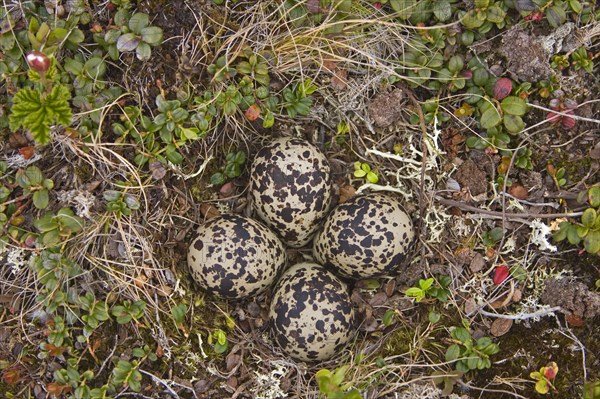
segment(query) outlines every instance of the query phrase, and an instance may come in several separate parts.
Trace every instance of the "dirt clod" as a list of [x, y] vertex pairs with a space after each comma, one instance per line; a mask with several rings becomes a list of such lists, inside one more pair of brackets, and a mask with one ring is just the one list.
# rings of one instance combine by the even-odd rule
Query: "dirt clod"
[[516, 80], [533, 82], [541, 80], [547, 79], [553, 74], [548, 61], [551, 56], [543, 46], [541, 41], [519, 27], [515, 26], [506, 32], [503, 37], [501, 47], [499, 51], [508, 61], [508, 70]]
[[564, 311], [583, 318], [592, 318], [600, 315], [600, 294], [595, 293], [590, 291], [586, 285], [580, 282], [574, 281], [570, 281], [567, 279], [552, 279], [547, 282], [541, 297], [542, 303], [552, 306], [560, 306]]
[[467, 160], [461, 164], [456, 174], [455, 178], [462, 188], [468, 188], [472, 196], [475, 196], [485, 193], [487, 190], [487, 186], [486, 173], [480, 169], [474, 161], [470, 160]]
[[404, 94], [401, 89], [396, 89], [388, 93], [382, 93], [376, 96], [371, 102], [368, 107], [368, 113], [375, 126], [383, 128], [391, 125], [395, 122], [399, 120], [402, 114], [402, 105], [405, 98]]

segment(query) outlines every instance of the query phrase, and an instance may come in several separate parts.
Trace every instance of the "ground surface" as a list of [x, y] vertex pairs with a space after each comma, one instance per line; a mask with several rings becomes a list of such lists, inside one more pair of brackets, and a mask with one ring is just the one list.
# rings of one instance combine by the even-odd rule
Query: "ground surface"
[[[102, 107], [102, 117], [84, 133], [86, 110], [74, 108], [73, 125], [53, 127], [51, 143], [38, 146], [24, 130], [2, 127], [0, 158], [8, 164], [1, 184], [14, 190], [1, 206], [19, 205], [2, 223], [6, 244], [0, 257], [0, 393], [13, 398], [102, 397], [102, 393], [81, 390], [105, 387], [109, 397], [172, 398], [277, 398], [357, 397], [343, 390], [355, 388], [363, 398], [439, 398], [452, 391], [454, 398], [538, 398], [530, 373], [555, 361], [560, 368], [547, 397], [582, 398], [585, 383], [600, 383], [600, 259], [577, 245], [552, 240], [539, 225], [556, 229], [560, 221], [578, 222], [587, 205], [576, 200], [580, 193], [599, 183], [600, 157], [598, 65], [590, 72], [570, 66], [562, 71], [552, 65], [553, 57], [585, 48], [592, 58], [598, 56], [598, 21], [582, 19], [572, 12], [557, 30], [545, 21], [525, 21], [514, 8], [509, 11], [512, 25], [482, 33], [471, 47], [456, 42], [456, 31], [462, 31], [456, 12], [473, 6], [456, 2], [442, 45], [416, 22], [396, 19], [389, 3], [379, 10], [368, 2], [355, 2], [347, 20], [308, 0], [309, 16], [321, 11], [332, 19], [295, 23], [280, 2], [240, 2], [216, 5], [208, 1], [141, 1], [135, 7], [165, 32], [162, 44], [152, 48], [152, 59], [142, 62], [129, 52], [109, 61], [105, 82], [122, 88], [123, 95]], [[225, 302], [202, 292], [190, 278], [186, 263], [187, 246], [198, 224], [225, 211], [254, 215], [248, 194], [249, 166], [254, 154], [272, 137], [294, 135], [311, 141], [326, 154], [332, 168], [338, 203], [366, 191], [386, 191], [402, 200], [419, 233], [411, 259], [396, 275], [351, 283], [351, 297], [361, 323], [353, 344], [333, 359], [318, 365], [289, 360], [276, 346], [267, 326], [271, 291], [247, 300]], [[152, 120], [159, 112], [154, 98], [178, 99], [192, 114], [202, 109], [192, 97], [240, 83], [240, 75], [218, 82], [208, 67], [224, 54], [234, 61], [246, 46], [263, 55], [268, 65], [270, 93], [280, 93], [309, 78], [316, 87], [308, 114], [291, 115], [286, 108], [274, 109], [274, 126], [264, 128], [265, 107], [257, 120], [240, 105], [232, 114], [215, 117], [204, 137], [182, 143], [180, 164], [174, 165], [161, 149], [115, 133], [113, 123], [125, 121], [123, 108], [136, 105]], [[451, 81], [434, 88], [414, 84], [416, 75], [395, 61], [411, 50], [414, 37], [430, 41], [428, 53], [439, 53], [446, 64], [453, 54], [463, 55], [466, 64], [454, 78], [468, 78], [469, 60], [480, 59], [494, 76], [512, 79], [512, 94], [527, 93], [526, 129], [505, 143], [477, 149], [467, 145], [467, 138], [483, 134], [479, 110], [465, 117], [455, 110], [465, 109], [464, 91], [451, 89]], [[46, 253], [36, 221], [47, 211], [55, 211], [70, 206], [81, 219], [83, 228], [59, 242], [60, 253], [79, 264], [79, 272], [66, 272], [67, 264], [44, 263], [59, 282], [52, 286], [32, 260]], [[472, 338], [490, 337], [499, 347], [488, 368], [456, 374], [454, 361], [446, 361], [447, 348], [456, 342], [449, 331], [457, 327], [468, 327]], [[47, 210], [38, 209], [12, 176], [29, 165], [37, 165], [52, 182]], [[56, 53], [58, 63], [79, 52], [88, 57], [96, 46], [89, 36], [94, 23], [109, 30], [118, 6], [91, 2], [92, 22], [81, 25], [88, 45]], [[442, 302], [431, 293], [417, 303], [405, 290], [432, 276], [437, 287], [449, 275], [448, 299]], [[546, 122], [551, 99], [575, 101], [576, 124]], [[237, 176], [215, 185], [210, 176], [225, 169], [227, 153], [241, 151], [248, 155]], [[12, 97], [25, 78], [23, 73], [2, 75], [3, 116], [10, 113]], [[129, 215], [108, 209], [107, 190], [128, 194], [140, 205]], [[320, 390], [314, 373], [322, 369], [334, 370], [348, 365], [343, 382]], [[96, 309], [106, 307], [108, 315], [94, 326], [81, 298], [92, 292]], [[376, 184], [354, 174], [356, 161], [368, 164], [380, 179]], [[120, 321], [121, 310], [137, 300], [146, 303], [143, 314]], [[289, 264], [310, 258], [310, 248], [288, 250]], [[564, 167], [566, 182], [559, 185], [550, 171]], [[434, 110], [419, 105], [432, 98], [440, 100]], [[140, 152], [151, 159], [141, 166], [135, 163]], [[449, 392], [432, 380], [443, 375]], [[5, 238], [11, 226], [20, 228], [12, 238]], [[13, 26], [14, 32], [29, 23], [23, 19]], [[523, 147], [532, 151], [524, 157], [515, 149]], [[431, 16], [424, 25], [442, 24]], [[489, 87], [487, 98], [499, 105]], [[120, 366], [131, 380], [119, 378]], [[498, 277], [506, 265], [508, 278]], [[553, 94], [541, 95], [549, 84]]]

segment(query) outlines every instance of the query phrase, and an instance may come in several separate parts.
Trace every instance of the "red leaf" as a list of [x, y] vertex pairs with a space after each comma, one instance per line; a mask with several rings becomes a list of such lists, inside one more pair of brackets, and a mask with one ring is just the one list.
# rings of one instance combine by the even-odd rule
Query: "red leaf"
[[547, 117], [546, 115], [546, 120], [551, 123], [554, 124], [558, 123], [561, 119], [561, 116], [553, 112], [548, 112]]
[[[561, 123], [564, 127], [569, 128], [573, 128], [575, 125], [576, 124], [576, 120], [574, 118], [567, 116], [562, 116], [561, 119]], [[574, 114], [572, 110], [565, 110], [564, 113], [570, 114]]]
[[305, 4], [310, 14], [311, 13], [318, 13], [321, 11], [320, 4], [320, 0], [307, 0]]
[[31, 146], [26, 146], [28, 147], [23, 147], [18, 150], [19, 152], [23, 157], [26, 160], [30, 159], [35, 153], [35, 148]]
[[2, 377], [5, 383], [10, 385], [14, 385], [18, 383], [22, 378], [21, 374], [21, 370], [16, 368], [5, 370]]
[[581, 327], [585, 325], [584, 320], [580, 317], [574, 314], [569, 314], [566, 316], [566, 320], [569, 325], [576, 327]]
[[509, 95], [512, 90], [512, 81], [507, 78], [501, 78], [497, 80], [494, 86], [493, 93], [495, 99], [499, 101], [503, 99]]
[[508, 277], [510, 275], [510, 271], [508, 267], [506, 266], [500, 266], [496, 267], [494, 272], [493, 281], [495, 285], [499, 285], [503, 283]]
[[245, 115], [246, 117], [249, 121], [253, 121], [257, 120], [261, 113], [261, 109], [255, 104], [253, 104], [245, 111]]
[[48, 394], [56, 396], [60, 396], [64, 393], [69, 392], [71, 389], [70, 385], [66, 384], [65, 385], [61, 385], [56, 383], [49, 383], [47, 386], [47, 390]]
[[60, 356], [65, 352], [66, 348], [63, 346], [56, 346], [52, 344], [48, 343], [46, 345], [46, 349], [50, 355], [56, 357]]
[[347, 86], [347, 73], [348, 73], [346, 69], [337, 69], [331, 79], [331, 87], [336, 90], [342, 90], [346, 88]]

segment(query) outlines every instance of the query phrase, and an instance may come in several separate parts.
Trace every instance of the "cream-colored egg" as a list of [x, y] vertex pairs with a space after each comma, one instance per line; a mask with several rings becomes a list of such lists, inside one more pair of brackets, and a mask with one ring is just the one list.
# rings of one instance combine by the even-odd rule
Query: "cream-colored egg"
[[305, 140], [294, 138], [280, 138], [272, 142], [260, 150], [252, 163], [250, 175], [250, 189], [255, 211], [260, 218], [277, 233], [286, 244], [292, 247], [301, 247], [309, 242], [330, 208], [332, 196], [332, 181], [330, 167], [326, 157], [314, 146]]
[[379, 193], [355, 197], [337, 206], [326, 219], [322, 229], [315, 238], [313, 245], [313, 254], [319, 263], [331, 267], [341, 275], [352, 278], [359, 279], [392, 274], [407, 261], [414, 239], [414, 233], [411, 219], [403, 209], [401, 203], [393, 196]]
[[285, 267], [286, 259], [285, 249], [279, 238], [265, 226], [255, 220], [235, 214], [225, 214], [209, 220], [198, 228], [194, 239], [189, 247], [187, 259], [193, 277], [202, 288], [218, 296], [230, 299], [239, 299], [259, 294], [272, 284], [277, 276]]
[[270, 308], [270, 320], [276, 340], [283, 351], [294, 359], [306, 361], [320, 361], [328, 359], [341, 351], [353, 337], [355, 328], [354, 312], [346, 284], [330, 272], [321, 266], [313, 263], [299, 263], [284, 272], [277, 285]]

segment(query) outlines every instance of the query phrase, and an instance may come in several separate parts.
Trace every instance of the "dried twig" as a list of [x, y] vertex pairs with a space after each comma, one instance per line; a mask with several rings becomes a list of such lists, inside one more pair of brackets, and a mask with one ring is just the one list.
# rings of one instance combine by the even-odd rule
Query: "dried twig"
[[479, 313], [485, 316], [496, 318], [515, 320], [524, 320], [533, 319], [544, 316], [551, 315], [558, 311], [562, 311], [562, 309], [559, 305], [548, 309], [542, 309], [538, 311], [531, 313], [525, 313], [513, 315], [508, 315], [496, 313], [488, 312], [482, 309], [479, 310]]

